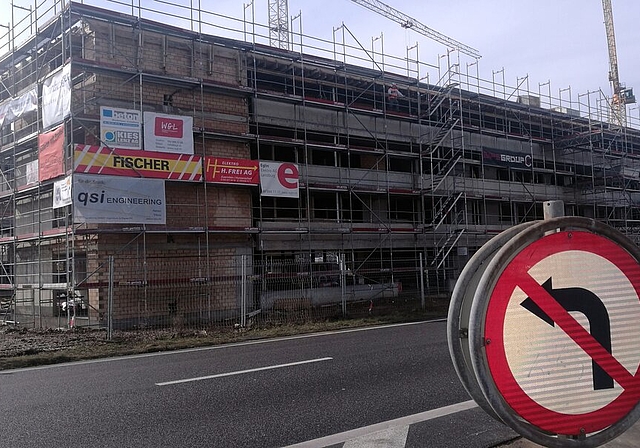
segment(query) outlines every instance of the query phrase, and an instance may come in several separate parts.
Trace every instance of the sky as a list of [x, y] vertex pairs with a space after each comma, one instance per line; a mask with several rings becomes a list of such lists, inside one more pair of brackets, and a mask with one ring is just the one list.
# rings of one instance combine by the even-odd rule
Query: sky
[[[446, 46], [411, 30], [406, 30], [390, 19], [348, 0], [288, 0], [289, 17], [293, 19], [289, 29], [296, 35], [291, 39], [294, 50], [299, 51], [300, 29], [304, 47], [325, 47], [324, 56], [331, 57], [334, 41], [338, 44], [337, 55], [342, 58], [342, 43], [350, 48], [347, 53], [361, 54], [359, 64], [372, 67], [371, 50], [378, 53], [383, 45], [386, 68], [436, 83], [448, 65], [457, 64], [459, 76], [497, 95], [510, 96], [528, 92], [559, 99], [565, 106], [580, 109], [574, 103], [587, 101], [589, 92], [602, 91], [604, 95], [610, 95], [608, 51], [601, 0], [384, 0], [385, 4], [415, 19], [427, 27], [477, 50], [482, 57], [478, 60], [459, 51], [448, 51]], [[201, 28], [204, 33], [225, 35], [238, 39], [251, 39], [251, 29], [256, 30], [256, 42], [267, 43], [269, 0], [153, 0], [83, 0], [89, 4], [131, 13], [137, 6], [189, 18], [188, 10], [175, 5], [193, 6], [195, 20], [199, 17], [215, 26]], [[635, 89], [640, 99], [640, 55], [635, 44], [640, 40], [640, 2], [636, 0], [612, 0], [620, 82]], [[143, 17], [188, 28], [192, 26], [189, 20], [143, 11]], [[11, 0], [14, 5], [14, 21], [18, 20], [23, 11], [18, 8], [55, 0]], [[11, 9], [0, 8], [0, 25], [11, 23]], [[629, 114], [640, 118], [640, 108], [631, 105]], [[407, 72], [407, 54], [412, 61], [421, 61], [419, 66], [412, 62]], [[379, 54], [374, 56], [378, 65], [382, 63]], [[6, 25], [2, 25], [0, 35], [6, 33]]]

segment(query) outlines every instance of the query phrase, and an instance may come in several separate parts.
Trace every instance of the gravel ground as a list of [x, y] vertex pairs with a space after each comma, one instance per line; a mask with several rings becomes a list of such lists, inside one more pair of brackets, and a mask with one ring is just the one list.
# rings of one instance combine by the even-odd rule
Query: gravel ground
[[77, 328], [71, 329], [53, 329], [37, 330], [0, 326], [0, 370], [6, 369], [87, 359], [175, 349], [226, 342], [243, 336], [239, 332], [227, 331], [224, 340], [222, 334], [212, 335], [204, 331], [156, 331], [114, 332], [112, 339], [108, 341], [106, 331]]
[[94, 330], [61, 330], [57, 329], [37, 330], [31, 330], [24, 328], [2, 327], [0, 330], [0, 358], [9, 357], [15, 357], [45, 352], [49, 352], [86, 346], [91, 346], [107, 344], [106, 337], [106, 332]]

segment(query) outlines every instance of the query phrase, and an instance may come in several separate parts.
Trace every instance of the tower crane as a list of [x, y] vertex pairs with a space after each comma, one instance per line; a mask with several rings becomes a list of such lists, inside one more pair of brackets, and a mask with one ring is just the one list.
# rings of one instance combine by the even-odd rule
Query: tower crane
[[[411, 29], [435, 41], [443, 44], [452, 49], [456, 49], [479, 60], [481, 56], [477, 50], [426, 26], [417, 20], [378, 0], [350, 0], [355, 3], [377, 13], [398, 23], [403, 27], [407, 29]], [[288, 4], [287, 0], [268, 0], [269, 14], [270, 45], [284, 49], [289, 48], [288, 8]]]
[[619, 77], [616, 45], [613, 18], [613, 14], [611, 0], [602, 0], [603, 14], [608, 47], [609, 63], [609, 79], [612, 89], [612, 95], [611, 106], [615, 121], [622, 126], [626, 125], [626, 104], [636, 103], [632, 88], [628, 89], [620, 83]]
[[404, 28], [411, 29], [433, 40], [477, 59], [482, 58], [477, 50], [453, 39], [437, 31], [430, 28], [413, 18], [378, 0], [350, 0], [353, 2], [398, 23]]
[[268, 4], [269, 10], [269, 37], [270, 45], [282, 49], [289, 49], [289, 29], [288, 6], [288, 0], [269, 0]]

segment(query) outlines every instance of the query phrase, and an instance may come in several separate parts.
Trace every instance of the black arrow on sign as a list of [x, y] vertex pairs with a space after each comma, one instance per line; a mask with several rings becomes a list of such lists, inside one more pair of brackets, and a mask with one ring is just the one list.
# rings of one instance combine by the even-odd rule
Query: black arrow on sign
[[[591, 336], [601, 344], [606, 351], [611, 354], [611, 335], [609, 315], [602, 301], [591, 291], [581, 288], [571, 288], [553, 289], [551, 277], [541, 285], [567, 312], [577, 311], [582, 313], [588, 318]], [[614, 380], [592, 359], [593, 385], [594, 390], [610, 389], [614, 387]], [[544, 312], [531, 298], [527, 297], [520, 305], [550, 325], [555, 326], [553, 319]]]

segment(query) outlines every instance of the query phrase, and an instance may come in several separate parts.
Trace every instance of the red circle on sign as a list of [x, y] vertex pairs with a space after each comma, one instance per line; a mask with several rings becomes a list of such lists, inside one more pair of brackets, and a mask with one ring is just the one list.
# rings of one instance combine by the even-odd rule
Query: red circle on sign
[[[632, 375], [610, 354], [558, 303], [528, 274], [529, 270], [539, 262], [552, 255], [567, 251], [580, 251], [593, 253], [605, 259], [615, 266], [626, 276], [640, 301], [640, 264], [629, 253], [609, 239], [589, 232], [579, 231], [565, 231], [548, 235], [528, 245], [514, 257], [500, 275], [491, 293], [487, 308], [485, 324], [485, 347], [488, 366], [493, 380], [507, 404], [523, 418], [543, 430], [558, 434], [573, 435], [596, 432], [611, 426], [627, 415], [640, 402], [640, 365]], [[509, 365], [505, 349], [504, 327], [507, 308], [516, 287], [529, 291], [535, 291], [537, 298], [536, 303], [594, 360], [624, 389], [619, 396], [605, 406], [591, 412], [576, 414], [561, 413], [544, 407], [527, 395], [516, 379]]]

